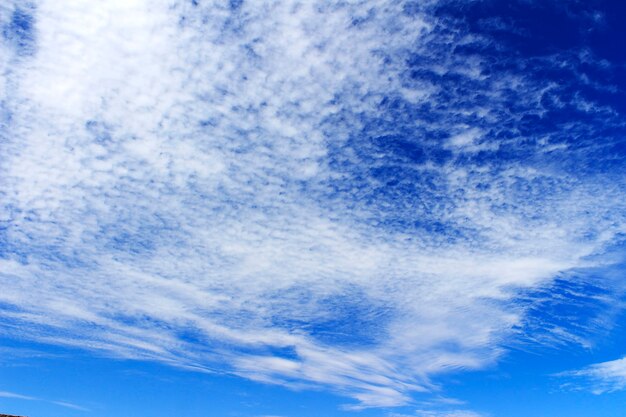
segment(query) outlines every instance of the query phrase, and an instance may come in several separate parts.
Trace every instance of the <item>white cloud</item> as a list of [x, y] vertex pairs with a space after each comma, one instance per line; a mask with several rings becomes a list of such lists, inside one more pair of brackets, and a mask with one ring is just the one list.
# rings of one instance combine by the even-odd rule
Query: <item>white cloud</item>
[[0, 391], [0, 397], [7, 398], [17, 399], [26, 400], [37, 400], [36, 398], [11, 392], [7, 391]]
[[[545, 89], [519, 74], [501, 73], [485, 79], [476, 60], [467, 71], [454, 57], [440, 58], [430, 49], [438, 40], [437, 23], [426, 9], [411, 17], [395, 2], [352, 3], [245, 2], [240, 10], [230, 10], [224, 1], [194, 7], [188, 2], [135, 1], [89, 3], [40, 1], [36, 8], [36, 54], [18, 57], [6, 48], [1, 52], [13, 58], [5, 95], [11, 118], [2, 147], [2, 219], [9, 249], [0, 261], [0, 302], [14, 306], [1, 312], [3, 323], [19, 323], [22, 331], [1, 327], [10, 336], [104, 351], [116, 356], [157, 360], [206, 372], [226, 371], [257, 380], [297, 387], [326, 386], [360, 402], [355, 407], [399, 405], [410, 402], [410, 392], [433, 390], [432, 377], [444, 371], [481, 368], [501, 355], [501, 343], [525, 314], [511, 302], [519, 289], [545, 285], [560, 271], [593, 264], [586, 257], [604, 250], [624, 228], [623, 180], [599, 174], [572, 176], [566, 164], [543, 159], [544, 147], [533, 148], [531, 157], [464, 163], [401, 159], [390, 151], [393, 123], [383, 120], [394, 111], [388, 103], [400, 97], [413, 105], [446, 106], [439, 119], [410, 121], [428, 131], [414, 140], [434, 149], [447, 148], [428, 132], [442, 130], [455, 145], [475, 146], [517, 153], [527, 138], [512, 137], [487, 143], [488, 132], [504, 124], [505, 96], [513, 86], [521, 92], [519, 105], [536, 112]], [[424, 63], [420, 69], [441, 75], [450, 72], [482, 85], [489, 104], [468, 108], [461, 91], [444, 103], [438, 82], [407, 79], [411, 47], [438, 64]], [[398, 178], [409, 188], [396, 196], [394, 186], [373, 172], [394, 168], [413, 174]], [[382, 143], [378, 148], [358, 135], [367, 127]], [[478, 117], [480, 127], [457, 121], [467, 115]], [[445, 224], [459, 235], [436, 232], [436, 224]]]
[[45, 401], [52, 404], [58, 405], [63, 407], [81, 411], [89, 411], [89, 409], [70, 402], [54, 400], [50, 401], [35, 397], [20, 394], [8, 391], [0, 391], [0, 398], [5, 398], [21, 400], [32, 401]]
[[90, 411], [90, 410], [84, 407], [71, 403], [63, 401], [52, 401], [52, 403], [58, 405], [62, 407], [69, 408], [74, 410], [83, 411]]
[[564, 387], [589, 390], [595, 394], [600, 394], [618, 391], [626, 389], [626, 357], [620, 359], [594, 364], [580, 370], [564, 372], [556, 375], [571, 382], [565, 382]]

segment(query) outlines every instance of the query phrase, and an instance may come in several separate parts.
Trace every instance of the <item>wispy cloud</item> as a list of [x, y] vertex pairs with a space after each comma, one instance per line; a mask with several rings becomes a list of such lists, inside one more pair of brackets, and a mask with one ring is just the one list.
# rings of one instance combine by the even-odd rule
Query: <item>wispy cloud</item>
[[587, 390], [595, 394], [600, 394], [618, 391], [626, 389], [626, 358], [594, 364], [579, 370], [565, 372], [555, 375], [566, 382], [562, 383], [564, 388], [582, 390]]
[[90, 411], [90, 410], [82, 406], [71, 403], [65, 401], [53, 400], [47, 400], [40, 398], [29, 396], [7, 391], [0, 391], [0, 397], [14, 399], [30, 401], [43, 401], [63, 407], [81, 411]]
[[[1, 8], [3, 23], [26, 19], [2, 46], [6, 78], [3, 85], [0, 237], [1, 330], [5, 335], [108, 352], [114, 356], [155, 360], [199, 370], [225, 372], [292, 387], [325, 386], [359, 401], [354, 407], [401, 405], [410, 402], [412, 391], [436, 390], [432, 377], [443, 372], [480, 368], [500, 357], [502, 344], [524, 318], [525, 310], [512, 302], [520, 290], [546, 285], [561, 271], [600, 263], [588, 256], [602, 252], [625, 231], [624, 177], [584, 164], [589, 157], [612, 162], [602, 153], [612, 136], [597, 144], [594, 120], [618, 130], [621, 120], [609, 109], [590, 105], [562, 93], [565, 86], [533, 75], [573, 56], [531, 61], [522, 69], [493, 64], [506, 58], [481, 55], [479, 47], [494, 41], [467, 33], [456, 20], [437, 17], [431, 3], [353, 2], [168, 2], [135, 0], [88, 4], [41, 1], [26, 10], [18, 3]], [[573, 112], [562, 126], [546, 126], [542, 118], [557, 111]]]
[[75, 410], [82, 411], [90, 411], [90, 410], [84, 407], [71, 403], [63, 401], [52, 401], [52, 403], [63, 407], [68, 408]]
[[24, 400], [37, 400], [37, 398], [32, 397], [12, 392], [4, 391], [0, 391], [0, 397], [7, 398], [19, 399]]

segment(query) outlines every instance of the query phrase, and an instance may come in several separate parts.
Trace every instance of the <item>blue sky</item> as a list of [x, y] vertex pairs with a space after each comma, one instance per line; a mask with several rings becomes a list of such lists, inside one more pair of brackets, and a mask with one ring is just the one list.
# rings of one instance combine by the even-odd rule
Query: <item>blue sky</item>
[[41, 1], [4, 1], [0, 13], [0, 412], [34, 416], [233, 416], [260, 417], [353, 416], [413, 417], [620, 416], [626, 404], [625, 286], [626, 188], [626, 3], [618, 1], [450, 0], [398, 1], [240, 1], [116, 0], [97, 2]]

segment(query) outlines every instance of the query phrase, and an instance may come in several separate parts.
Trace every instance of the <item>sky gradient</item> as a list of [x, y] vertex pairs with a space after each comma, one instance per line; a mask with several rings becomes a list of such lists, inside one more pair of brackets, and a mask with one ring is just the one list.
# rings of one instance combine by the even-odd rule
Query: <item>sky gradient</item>
[[626, 3], [619, 1], [450, 0], [398, 1], [203, 1], [199, 0], [9, 1], [0, 8], [0, 412], [34, 416], [229, 416], [274, 417], [327, 416], [444, 417], [622, 416], [626, 405], [625, 255], [626, 221]]

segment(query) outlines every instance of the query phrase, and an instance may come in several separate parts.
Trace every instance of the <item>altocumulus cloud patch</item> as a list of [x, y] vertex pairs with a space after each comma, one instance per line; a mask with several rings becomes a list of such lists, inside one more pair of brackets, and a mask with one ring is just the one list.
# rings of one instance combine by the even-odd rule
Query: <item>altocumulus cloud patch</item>
[[[546, 287], [569, 271], [605, 265], [601, 255], [624, 236], [623, 116], [598, 98], [612, 87], [590, 81], [578, 90], [583, 67], [602, 75], [608, 64], [585, 53], [549, 51], [531, 59], [511, 53], [516, 41], [499, 41], [494, 34], [508, 23], [494, 19], [483, 22], [483, 33], [437, 2], [169, 2], [136, 0], [64, 5], [49, 1], [2, 6], [2, 100], [0, 246], [0, 328], [5, 336], [78, 347], [124, 358], [147, 359], [200, 370], [234, 373], [247, 378], [295, 387], [323, 387], [356, 400], [355, 408], [408, 404], [413, 393], [435, 391], [434, 377], [453, 370], [480, 369], [497, 361], [506, 343], [525, 324], [533, 302], [518, 303], [520, 293]], [[609, 366], [589, 369], [594, 376]], [[468, 410], [449, 415], [475, 415]]]

